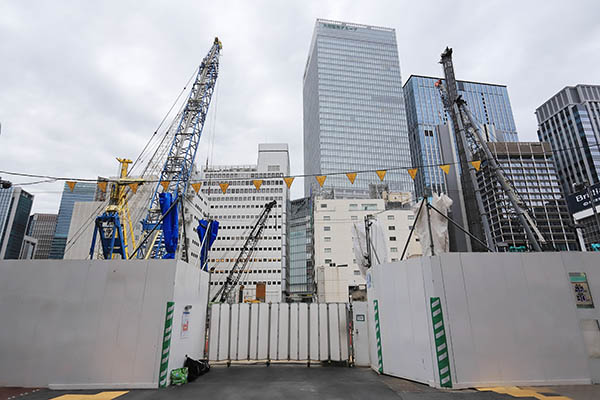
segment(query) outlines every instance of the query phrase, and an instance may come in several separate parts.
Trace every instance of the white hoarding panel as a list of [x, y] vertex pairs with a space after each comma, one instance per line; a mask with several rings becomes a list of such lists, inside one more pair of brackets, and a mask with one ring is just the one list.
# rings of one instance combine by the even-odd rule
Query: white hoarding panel
[[279, 309], [279, 330], [278, 345], [277, 360], [287, 360], [288, 358], [289, 329], [289, 304], [285, 303], [281, 303]]
[[250, 312], [249, 349], [249, 359], [253, 360], [257, 359], [258, 339], [259, 308], [259, 304], [254, 303], [250, 305]]
[[347, 308], [347, 304], [342, 303], [338, 304], [337, 303], [339, 320], [340, 352], [341, 361], [348, 360], [348, 333]]
[[329, 358], [328, 317], [328, 304], [324, 303], [318, 304], [319, 326], [319, 359], [322, 361], [328, 360]]
[[308, 309], [308, 305], [305, 303], [299, 303], [298, 306], [298, 360], [308, 360], [308, 336], [309, 328]]
[[277, 355], [279, 318], [279, 311], [280, 303], [271, 303], [270, 315], [271, 319], [270, 322], [269, 345], [269, 359], [276, 359]]
[[309, 320], [309, 356], [310, 360], [319, 360], [319, 304], [314, 303], [308, 304]]
[[218, 359], [219, 337], [220, 316], [220, 312], [221, 304], [213, 304], [211, 307], [211, 319], [210, 328], [209, 351], [209, 359], [214, 361]]
[[222, 304], [220, 309], [219, 332], [219, 341], [218, 360], [225, 360], [229, 359], [229, 341], [230, 313], [230, 304]]
[[298, 338], [299, 334], [298, 315], [298, 303], [291, 303], [290, 306], [290, 332], [289, 351], [291, 360], [299, 360], [298, 355]]
[[230, 326], [229, 351], [229, 355], [228, 359], [233, 360], [237, 360], [238, 345], [239, 335], [239, 304], [232, 304], [230, 311]]
[[269, 304], [264, 303], [260, 303], [258, 306], [259, 313], [258, 318], [258, 330], [257, 335], [258, 335], [257, 358], [259, 360], [263, 360], [267, 359], [268, 354], [269, 328]]
[[239, 304], [239, 319], [237, 333], [238, 331], [237, 348], [237, 360], [247, 360], [250, 358], [249, 351], [249, 344], [250, 338], [249, 334], [250, 326], [250, 304]]

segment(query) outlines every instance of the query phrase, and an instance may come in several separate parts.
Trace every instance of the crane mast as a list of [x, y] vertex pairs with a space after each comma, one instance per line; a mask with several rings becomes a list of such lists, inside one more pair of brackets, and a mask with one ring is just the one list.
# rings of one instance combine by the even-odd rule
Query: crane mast
[[[144, 240], [137, 253], [137, 258], [173, 258], [173, 252], [169, 255], [165, 248], [165, 239], [164, 224], [170, 218], [163, 218], [170, 213], [174, 213], [176, 220], [177, 208], [182, 206], [168, 207], [169, 211], [163, 206], [161, 211], [161, 197], [168, 196], [167, 204], [172, 204], [180, 201], [186, 193], [193, 169], [200, 139], [212, 96], [214, 91], [218, 74], [220, 52], [222, 45], [218, 38], [215, 38], [213, 45], [201, 63], [183, 111], [178, 115], [179, 121], [169, 148], [168, 154], [151, 197], [146, 216], [142, 221], [142, 235], [151, 236], [150, 240]], [[173, 232], [173, 239], [176, 245], [178, 232]], [[176, 221], [174, 229], [178, 230]]]
[[261, 237], [267, 220], [271, 211], [276, 204], [275, 199], [265, 205], [265, 207], [261, 213], [243, 246], [241, 251], [229, 273], [224, 283], [213, 297], [211, 301], [214, 302], [224, 302], [230, 299], [231, 292], [238, 284], [244, 271], [253, 254], [257, 244]]
[[[452, 49], [447, 48], [442, 54], [440, 63], [443, 65], [445, 77], [445, 88], [440, 79], [436, 84], [441, 94], [444, 105], [451, 117], [456, 138], [461, 168], [466, 168], [474, 155], [479, 155], [482, 161], [488, 162], [488, 168], [498, 181], [509, 200], [534, 250], [540, 252], [547, 243], [528, 211], [525, 203], [510, 183], [484, 139], [479, 126], [466, 103], [458, 93], [452, 59]], [[467, 215], [470, 229], [476, 229], [470, 232], [476, 236], [481, 234], [480, 226], [483, 228], [489, 247], [495, 247], [490, 228], [488, 217], [483, 204], [474, 169], [470, 169], [469, 172], [462, 170], [461, 179], [465, 201], [465, 209], [470, 210], [479, 209], [480, 220], [470, 213]], [[468, 154], [471, 159], [467, 159]]]

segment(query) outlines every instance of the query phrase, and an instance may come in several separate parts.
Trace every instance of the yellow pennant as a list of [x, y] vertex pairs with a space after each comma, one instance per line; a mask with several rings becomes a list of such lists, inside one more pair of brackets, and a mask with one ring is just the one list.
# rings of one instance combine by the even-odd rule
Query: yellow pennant
[[414, 169], [407, 169], [408, 172], [412, 179], [414, 180], [416, 176], [418, 169], [416, 168], [412, 168]]
[[131, 183], [128, 185], [131, 190], [134, 194], [136, 193], [139, 185], [139, 183]]
[[481, 163], [481, 161], [472, 161], [471, 163], [476, 170], [477, 171], [481, 170], [480, 169]]
[[381, 181], [383, 181], [387, 171], [385, 170], [377, 170], [376, 172]]
[[229, 185], [229, 183], [220, 183], [219, 185], [223, 193], [224, 194], [225, 194]]
[[108, 182], [106, 181], [99, 181], [101, 182], [97, 182], [97, 185], [102, 192], [106, 193], [106, 190]]
[[324, 176], [316, 176], [316, 179], [320, 185], [320, 187], [323, 187], [323, 185], [326, 179], [326, 176], [322, 175]]
[[357, 175], [357, 173], [355, 172], [348, 172], [350, 173], [346, 173], [347, 178], [348, 178], [351, 183], [352, 184], [353, 184]]
[[70, 190], [72, 193], [76, 184], [76, 182], [74, 181], [66, 181], [67, 184], [70, 189]]
[[293, 177], [285, 177], [283, 178], [288, 188], [289, 189], [290, 189], [293, 182], [295, 178]]
[[449, 174], [450, 166], [450, 164], [445, 164], [447, 165], [440, 165], [440, 168], [446, 173], [444, 174]]
[[259, 190], [263, 182], [263, 180], [253, 180], [253, 183], [256, 188], [256, 190]]
[[202, 182], [195, 182], [197, 183], [192, 183], [191, 185], [195, 192], [198, 193], [202, 185]]
[[161, 181], [160, 183], [163, 188], [163, 191], [166, 192], [168, 190], [170, 182], [168, 181]]

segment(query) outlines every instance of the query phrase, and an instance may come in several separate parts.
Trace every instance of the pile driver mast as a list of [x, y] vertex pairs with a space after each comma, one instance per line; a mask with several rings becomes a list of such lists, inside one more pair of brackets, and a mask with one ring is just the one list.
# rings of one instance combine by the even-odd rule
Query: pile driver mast
[[257, 244], [261, 237], [267, 220], [271, 211], [277, 202], [273, 200], [265, 205], [243, 246], [242, 249], [228, 275], [224, 283], [213, 297], [211, 301], [214, 302], [224, 302], [230, 300], [233, 289], [237, 286], [253, 254]]
[[445, 78], [445, 88], [441, 80], [435, 84], [440, 91], [444, 105], [451, 117], [458, 150], [460, 163], [462, 168], [461, 180], [466, 210], [479, 210], [479, 217], [475, 214], [469, 212], [467, 216], [470, 231], [475, 236], [481, 238], [482, 229], [489, 247], [496, 248], [491, 232], [488, 217], [482, 201], [474, 169], [464, 170], [475, 155], [481, 156], [480, 160], [487, 163], [489, 169], [498, 181], [509, 200], [534, 250], [540, 252], [547, 243], [528, 211], [526, 205], [506, 177], [484, 139], [480, 129], [466, 103], [458, 93], [452, 59], [452, 49], [447, 48], [442, 54], [440, 62], [443, 66]]
[[199, 67], [195, 80], [183, 110], [178, 116], [179, 120], [165, 161], [152, 194], [146, 216], [142, 221], [142, 235], [146, 237], [135, 255], [139, 258], [174, 258], [178, 240], [177, 209], [182, 209], [181, 202], [186, 193], [193, 170], [200, 139], [217, 79], [219, 67], [219, 58], [222, 45], [218, 38], [215, 38], [213, 45]]

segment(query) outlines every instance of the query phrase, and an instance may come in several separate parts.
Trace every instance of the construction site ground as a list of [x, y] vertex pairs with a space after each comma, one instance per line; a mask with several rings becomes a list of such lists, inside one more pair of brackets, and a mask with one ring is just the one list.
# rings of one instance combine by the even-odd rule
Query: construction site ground
[[444, 389], [440, 390], [421, 384], [388, 376], [379, 375], [367, 368], [356, 368], [320, 366], [274, 365], [267, 367], [263, 365], [237, 366], [214, 366], [210, 372], [193, 382], [182, 386], [151, 390], [108, 390], [56, 391], [45, 389], [0, 388], [0, 400], [8, 399], [37, 400], [143, 400], [164, 399], [181, 400], [204, 399], [257, 399], [264, 400], [273, 399], [298, 400], [317, 399], [360, 399], [445, 400], [503, 400], [512, 399], [585, 400], [600, 399], [600, 385], [557, 386], [528, 388], [518, 387], [488, 388], [484, 390], [467, 389], [461, 390]]

